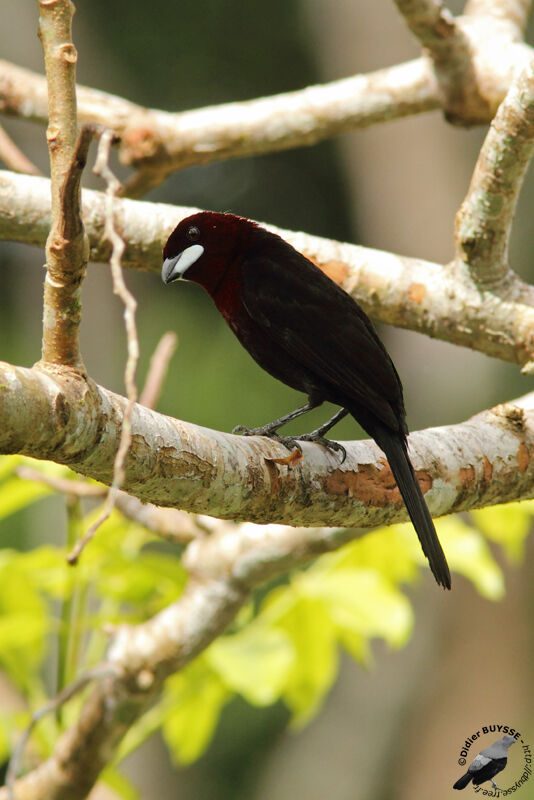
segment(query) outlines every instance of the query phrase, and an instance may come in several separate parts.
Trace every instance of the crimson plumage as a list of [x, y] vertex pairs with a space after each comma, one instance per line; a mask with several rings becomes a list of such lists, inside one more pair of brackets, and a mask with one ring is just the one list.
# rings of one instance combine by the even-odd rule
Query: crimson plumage
[[[349, 412], [385, 452], [436, 581], [448, 589], [451, 584], [447, 563], [407, 452], [407, 429], [401, 382], [394, 365], [368, 317], [355, 301], [316, 266], [281, 238], [249, 220], [229, 214], [200, 212], [181, 221], [170, 236], [164, 248], [163, 280], [167, 284], [181, 277], [198, 283], [205, 288], [233, 332], [259, 365], [277, 379], [308, 395], [308, 405], [281, 420], [287, 421], [328, 400], [344, 409], [334, 419]], [[282, 421], [254, 430], [274, 436]], [[322, 435], [333, 423], [333, 419], [318, 431]], [[326, 442], [320, 435], [311, 439]]]

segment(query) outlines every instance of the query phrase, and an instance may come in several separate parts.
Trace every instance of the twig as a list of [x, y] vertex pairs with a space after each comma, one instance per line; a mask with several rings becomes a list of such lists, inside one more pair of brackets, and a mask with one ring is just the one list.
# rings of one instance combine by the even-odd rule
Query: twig
[[17, 172], [35, 175], [42, 175], [41, 171], [33, 164], [17, 146], [1, 125], [0, 127], [0, 159], [11, 169]]
[[423, 47], [427, 49], [435, 60], [442, 62], [456, 58], [460, 52], [463, 60], [466, 55], [466, 42], [465, 37], [449, 9], [444, 6], [441, 0], [394, 0], [413, 34], [419, 39]]
[[75, 564], [84, 548], [90, 541], [97, 530], [110, 515], [115, 503], [118, 492], [124, 483], [125, 475], [125, 461], [131, 442], [131, 421], [133, 409], [138, 396], [135, 375], [139, 358], [139, 347], [135, 319], [137, 303], [134, 297], [127, 288], [122, 273], [121, 260], [126, 245], [116, 230], [114, 219], [114, 207], [116, 195], [120, 187], [120, 183], [109, 167], [110, 146], [116, 137], [112, 130], [105, 130], [101, 135], [94, 172], [107, 182], [106, 197], [106, 210], [104, 235], [112, 246], [110, 262], [114, 293], [118, 295], [124, 304], [124, 317], [127, 339], [127, 357], [124, 376], [126, 392], [128, 401], [124, 410], [120, 440], [114, 462], [114, 477], [102, 513], [76, 545], [67, 558], [69, 564]]
[[177, 335], [173, 332], [166, 332], [159, 342], [151, 359], [148, 374], [139, 400], [140, 404], [150, 408], [155, 408], [157, 405], [170, 360], [175, 350], [177, 343]]
[[534, 61], [517, 77], [500, 107], [487, 135], [479, 155], [467, 196], [459, 210], [456, 220], [456, 235], [457, 257], [466, 264], [472, 279], [480, 286], [494, 286], [513, 281], [508, 262], [508, 246], [511, 228], [518, 197], [528, 165], [534, 149]]
[[74, 367], [84, 373], [79, 347], [79, 327], [81, 316], [80, 290], [88, 257], [88, 243], [81, 217], [80, 181], [93, 131], [86, 128], [78, 135], [76, 110], [75, 73], [77, 54], [72, 41], [71, 24], [74, 7], [70, 0], [40, 0], [39, 35], [42, 42], [48, 86], [48, 102], [49, 122], [47, 130], [51, 169], [52, 211], [52, 225], [47, 242], [47, 273], [45, 281], [42, 358], [44, 363]]
[[105, 487], [99, 486], [82, 481], [71, 480], [48, 475], [30, 467], [20, 466], [15, 468], [14, 472], [20, 477], [25, 480], [42, 482], [57, 491], [67, 495], [71, 494], [80, 497], [102, 497], [107, 491]]
[[[199, 534], [205, 533], [205, 527], [198, 520], [196, 516], [180, 510], [171, 508], [163, 508], [150, 503], [143, 503], [137, 498], [124, 492], [119, 492], [116, 499], [116, 507], [125, 517], [147, 528], [162, 538], [174, 544], [183, 545], [188, 543], [199, 536]], [[218, 519], [216, 523], [222, 523]]]
[[16, 800], [15, 793], [15, 780], [20, 768], [23, 755], [28, 741], [36, 725], [48, 714], [56, 711], [76, 695], [85, 689], [89, 683], [107, 677], [116, 676], [118, 672], [117, 666], [110, 663], [105, 663], [85, 672], [75, 681], [66, 687], [40, 709], [33, 713], [29, 724], [23, 733], [10, 758], [6, 774], [6, 784], [8, 800]]
[[[174, 509], [160, 507], [150, 503], [144, 503], [125, 492], [119, 491], [116, 496], [115, 503], [118, 510], [127, 518], [147, 528], [163, 538], [175, 544], [183, 545], [206, 531], [206, 526], [193, 515]], [[107, 494], [106, 488], [85, 482], [59, 478], [25, 466], [19, 466], [13, 471], [20, 477], [25, 480], [42, 482], [62, 494], [84, 498], [101, 498]]]

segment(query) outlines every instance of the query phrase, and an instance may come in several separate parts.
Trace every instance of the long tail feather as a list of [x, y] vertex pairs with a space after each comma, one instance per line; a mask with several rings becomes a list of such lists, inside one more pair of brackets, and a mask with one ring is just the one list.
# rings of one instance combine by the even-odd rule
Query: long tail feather
[[454, 789], [460, 790], [466, 787], [470, 782], [473, 776], [467, 771], [461, 778], [457, 780], [453, 786]]
[[405, 440], [399, 436], [390, 435], [378, 443], [385, 453], [415, 529], [418, 535], [423, 551], [429, 562], [431, 570], [437, 582], [447, 589], [451, 589], [451, 577], [445, 556], [442, 549], [429, 511], [407, 452]]

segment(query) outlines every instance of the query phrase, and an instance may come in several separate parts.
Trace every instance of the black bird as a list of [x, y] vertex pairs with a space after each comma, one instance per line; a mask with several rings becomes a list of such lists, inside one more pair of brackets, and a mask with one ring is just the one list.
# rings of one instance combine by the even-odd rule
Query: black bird
[[346, 455], [341, 445], [325, 439], [324, 435], [339, 419], [350, 413], [385, 453], [436, 581], [450, 590], [451, 582], [448, 566], [408, 454], [406, 419], [401, 381], [391, 360], [368, 317], [355, 301], [316, 266], [281, 238], [249, 220], [229, 214], [201, 212], [182, 220], [170, 236], [164, 248], [162, 278], [166, 284], [181, 278], [199, 283], [206, 289], [235, 335], [263, 369], [286, 384], [309, 395], [306, 405], [270, 424], [257, 429], [235, 428], [245, 433], [271, 436], [289, 445], [296, 440], [276, 434], [281, 426], [327, 400], [341, 407], [341, 411], [316, 431], [297, 438], [319, 442]]
[[466, 773], [454, 783], [453, 788], [459, 790], [463, 789], [472, 781], [475, 787], [489, 780], [495, 789], [499, 789], [493, 778], [504, 769], [507, 763], [508, 753], [508, 748], [517, 741], [513, 736], [505, 735], [496, 741], [489, 747], [481, 751], [470, 764]]

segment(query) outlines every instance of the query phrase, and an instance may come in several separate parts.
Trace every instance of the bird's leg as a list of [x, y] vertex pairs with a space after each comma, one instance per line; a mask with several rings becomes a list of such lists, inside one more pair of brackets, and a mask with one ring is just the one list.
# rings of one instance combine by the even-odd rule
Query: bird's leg
[[310, 433], [301, 435], [297, 437], [299, 440], [315, 442], [321, 444], [329, 449], [337, 451], [342, 453], [342, 457], [341, 464], [346, 460], [346, 449], [339, 443], [325, 438], [324, 436], [329, 430], [349, 413], [347, 409], [341, 408], [333, 417], [317, 429]]
[[[280, 441], [284, 439], [295, 441], [292, 437], [279, 437], [276, 433], [280, 427], [304, 414], [320, 405], [322, 401], [318, 401], [309, 399], [307, 404], [295, 410], [276, 420], [261, 427], [255, 428], [250, 428], [240, 425], [234, 427], [232, 433], [240, 433], [246, 436], [257, 435], [270, 437]], [[293, 443], [291, 446], [295, 446]]]
[[491, 779], [492, 786], [493, 786], [495, 790], [501, 791], [500, 789], [493, 779]]

